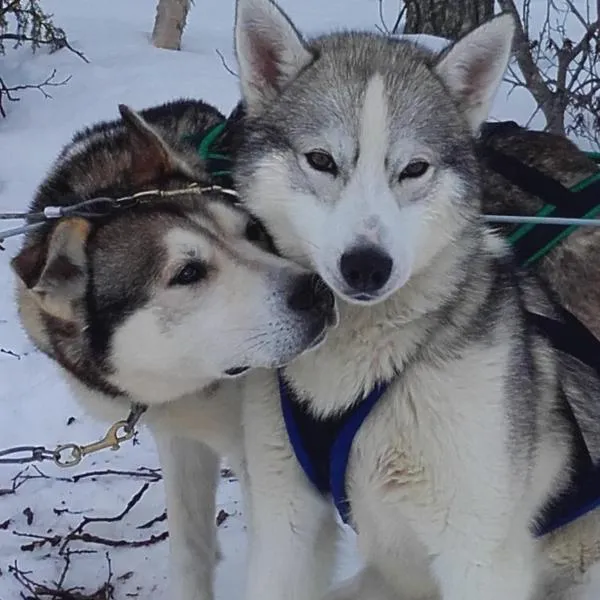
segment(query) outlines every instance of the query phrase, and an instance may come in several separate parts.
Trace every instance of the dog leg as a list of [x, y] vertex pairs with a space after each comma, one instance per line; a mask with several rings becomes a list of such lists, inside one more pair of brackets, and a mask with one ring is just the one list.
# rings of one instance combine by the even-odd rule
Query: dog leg
[[433, 562], [432, 567], [440, 585], [442, 600], [531, 600], [538, 580], [538, 572], [534, 541], [524, 535], [498, 545], [491, 545], [484, 542], [479, 544], [472, 537], [468, 542], [454, 543], [451, 552], [447, 545], [445, 549]]
[[372, 566], [367, 566], [354, 576], [344, 581], [337, 587], [333, 589], [327, 594], [323, 600], [402, 600], [399, 596], [390, 589], [377, 569]]
[[335, 542], [335, 522], [329, 507], [310, 490], [303, 489], [304, 485], [290, 485], [290, 476], [280, 473], [274, 476], [287, 479], [286, 485], [271, 485], [267, 478], [266, 486], [259, 478], [251, 476], [250, 504], [252, 509], [249, 542], [249, 554], [246, 599], [251, 600], [314, 600], [321, 597], [328, 586], [333, 563]]
[[171, 584], [172, 594], [169, 598], [175, 600], [213, 600], [213, 582], [218, 550], [215, 520], [215, 500], [219, 469], [219, 460], [216, 454], [204, 444], [192, 440], [159, 434], [155, 434], [163, 474], [168, 514], [168, 523], [170, 544]]
[[315, 492], [297, 463], [286, 435], [273, 377], [266, 383], [263, 376], [255, 390], [250, 389], [255, 386], [247, 380], [249, 396], [243, 404], [248, 483], [249, 551], [246, 600], [314, 600], [322, 597], [329, 586], [334, 557], [336, 525], [331, 505]]

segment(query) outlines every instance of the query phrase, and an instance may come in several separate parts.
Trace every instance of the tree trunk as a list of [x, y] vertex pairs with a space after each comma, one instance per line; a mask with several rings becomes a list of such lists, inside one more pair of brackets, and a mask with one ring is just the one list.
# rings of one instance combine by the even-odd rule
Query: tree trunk
[[182, 36], [191, 2], [191, 0], [158, 0], [156, 15], [152, 37], [152, 42], [155, 47], [165, 49], [176, 50], [180, 50]]
[[405, 0], [406, 10], [406, 25], [403, 33], [423, 33], [443, 37], [450, 40], [455, 40], [476, 27], [494, 14], [494, 0]]

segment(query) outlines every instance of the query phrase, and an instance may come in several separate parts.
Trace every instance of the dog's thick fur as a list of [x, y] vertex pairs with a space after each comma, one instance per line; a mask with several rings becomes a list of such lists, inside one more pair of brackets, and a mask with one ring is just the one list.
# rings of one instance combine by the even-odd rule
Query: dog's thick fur
[[95, 413], [110, 420], [124, 419], [132, 402], [149, 406], [144, 419], [152, 428], [157, 441], [166, 490], [173, 571], [173, 599], [210, 600], [217, 552], [214, 519], [219, 456], [226, 455], [242, 479], [244, 474], [237, 375], [247, 368], [278, 366], [317, 343], [335, 315], [333, 294], [310, 273], [270, 252], [268, 236], [243, 208], [219, 191], [198, 192], [195, 188], [212, 183], [196, 150], [197, 139], [224, 119], [217, 110], [199, 101], [178, 101], [136, 113], [121, 106], [122, 118], [83, 130], [62, 151], [31, 205], [33, 214], [52, 206], [65, 206], [100, 197], [116, 199], [147, 191], [143, 202], [94, 217], [85, 213], [47, 223], [30, 234], [12, 264], [18, 276], [17, 295], [21, 321], [35, 345], [59, 364], [80, 401]]
[[[508, 15], [493, 18], [436, 58], [408, 43], [366, 33], [338, 33], [306, 41], [271, 0], [237, 0], [236, 45], [242, 89], [248, 113], [236, 174], [241, 197], [264, 223], [282, 252], [317, 270], [342, 300], [340, 325], [316, 352], [299, 358], [284, 370], [293, 388], [315, 417], [328, 417], [346, 410], [378, 380], [390, 381], [390, 387], [355, 438], [346, 482], [353, 520], [368, 568], [335, 597], [365, 599], [521, 600], [582, 598], [599, 555], [600, 523], [597, 511], [538, 541], [531, 528], [545, 503], [569, 484], [576, 437], [563, 409], [567, 400], [577, 415], [593, 459], [600, 460], [599, 381], [596, 374], [572, 357], [559, 353], [527, 319], [527, 311], [563, 318], [540, 280], [517, 269], [505, 240], [485, 227], [481, 215], [482, 183], [473, 143], [509, 61], [514, 24]], [[244, 425], [252, 511], [248, 596], [252, 600], [312, 600], [321, 594], [332, 543], [327, 537], [332, 508], [311, 488], [291, 452], [282, 421], [275, 378], [259, 371], [247, 377]], [[353, 270], [344, 269], [344, 257], [354, 252], [363, 262]]]

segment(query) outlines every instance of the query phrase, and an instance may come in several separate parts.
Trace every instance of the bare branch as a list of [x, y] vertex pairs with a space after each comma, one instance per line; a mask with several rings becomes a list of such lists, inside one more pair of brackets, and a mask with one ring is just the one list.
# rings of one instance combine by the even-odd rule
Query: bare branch
[[565, 0], [570, 12], [579, 20], [580, 24], [582, 24], [585, 29], [588, 27], [589, 19], [585, 19], [581, 14], [575, 5], [571, 0]]
[[16, 560], [13, 565], [9, 565], [9, 572], [28, 594], [21, 593], [21, 597], [27, 600], [113, 600], [115, 589], [112, 583], [113, 573], [109, 554], [106, 552], [107, 570], [107, 579], [95, 592], [87, 593], [80, 587], [65, 588], [64, 584], [71, 567], [71, 556], [77, 552], [64, 556], [65, 564], [60, 575], [58, 582], [50, 584], [35, 581], [31, 576], [31, 572], [27, 572], [20, 569]]
[[144, 467], [142, 467], [136, 471], [115, 470], [110, 469], [86, 472], [72, 476], [71, 479], [75, 483], [83, 479], [92, 478], [96, 478], [102, 476], [114, 476], [135, 478], [146, 479], [151, 482], [156, 482], [162, 480], [162, 476], [159, 469], [151, 469]]
[[167, 513], [165, 509], [161, 514], [148, 521], [145, 523], [138, 526], [137, 529], [148, 529], [150, 528], [157, 523], [162, 522], [167, 520]]
[[[84, 533], [84, 529], [91, 523], [105, 523], [121, 521], [138, 503], [149, 488], [150, 483], [146, 482], [132, 497], [122, 511], [118, 515], [111, 517], [90, 517], [84, 516], [79, 525], [64, 538], [61, 548], [60, 554], [64, 553], [69, 543], [74, 540], [93, 541], [91, 534]], [[132, 545], [127, 543], [121, 544], [115, 544], [107, 542], [106, 545]]]
[[[8, 349], [2, 348], [0, 348], [0, 354], [5, 354], [9, 356], [13, 357], [19, 360], [21, 359], [21, 355], [16, 353], [15, 352]], [[0, 81], [0, 87], [2, 84], [0, 79]]]
[[36, 84], [25, 84], [10, 86], [6, 84], [4, 80], [0, 77], [0, 114], [2, 117], [6, 117], [6, 113], [2, 103], [3, 97], [12, 102], [20, 101], [20, 97], [13, 95], [17, 92], [25, 90], [37, 90], [41, 92], [45, 98], [53, 98], [46, 90], [47, 88], [54, 87], [59, 87], [64, 85], [71, 79], [71, 75], [60, 81], [55, 81], [56, 73], [56, 69], [54, 69], [50, 75], [43, 81]]
[[376, 25], [376, 28], [382, 33], [386, 35], [393, 35], [397, 34], [403, 17], [405, 16], [407, 9], [407, 2], [402, 3], [398, 11], [396, 18], [392, 27], [388, 27], [384, 14], [384, 0], [378, 0], [378, 7], [379, 21], [381, 25]]
[[539, 104], [548, 104], [551, 100], [552, 92], [546, 85], [539, 69], [532, 59], [530, 49], [531, 43], [524, 29], [517, 9], [513, 0], [498, 0], [501, 9], [512, 14], [516, 23], [516, 30], [514, 48], [514, 53], [525, 80], [527, 86]]
[[[600, 5], [595, 14], [592, 8], [593, 0], [565, 0], [549, 0], [544, 6], [544, 11], [541, 15], [536, 10], [535, 20], [531, 13], [532, 0], [498, 0], [499, 7], [513, 16], [517, 25], [513, 49], [516, 61], [509, 68], [505, 81], [510, 85], [509, 96], [517, 89], [527, 89], [538, 107], [529, 118], [529, 123], [541, 110], [546, 120], [545, 129], [556, 134], [576, 133], [594, 140], [600, 145], [600, 98], [598, 82], [600, 75]], [[412, 33], [430, 33], [452, 38], [447, 32], [460, 30], [464, 21], [476, 19], [467, 26], [468, 30], [478, 24], [477, 11], [486, 10], [483, 0], [457, 0], [451, 3], [444, 0], [403, 0], [407, 22], [406, 31]], [[379, 30], [389, 35], [390, 29], [384, 19], [383, 0], [378, 0]], [[583, 31], [577, 36], [573, 33], [573, 23]]]
[[6, 40], [13, 40], [21, 43], [24, 42], [34, 42], [38, 44], [47, 44], [55, 47], [52, 50], [53, 52], [59, 49], [66, 48], [79, 57], [80, 59], [89, 64], [90, 61], [87, 58], [82, 52], [77, 50], [71, 46], [66, 37], [55, 39], [42, 40], [21, 34], [3, 33], [5, 34], [0, 34], [0, 42]]
[[226, 70], [228, 72], [237, 78], [240, 76], [228, 65], [224, 56], [220, 50], [216, 49], [215, 51], [221, 60], [222, 64]]

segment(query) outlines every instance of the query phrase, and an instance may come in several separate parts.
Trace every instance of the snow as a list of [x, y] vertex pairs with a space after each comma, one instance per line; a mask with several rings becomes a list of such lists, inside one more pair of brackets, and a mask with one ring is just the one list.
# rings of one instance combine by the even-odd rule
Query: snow
[[[233, 0], [201, 0], [192, 8], [181, 52], [160, 51], [148, 44], [156, 0], [44, 0], [43, 7], [54, 14], [56, 23], [65, 29], [73, 46], [85, 52], [89, 65], [65, 49], [52, 55], [41, 49], [34, 55], [27, 49], [9, 50], [1, 63], [1, 75], [7, 84], [42, 81], [56, 68], [58, 81], [70, 75], [68, 84], [50, 90], [51, 100], [36, 91], [22, 92], [20, 102], [4, 104], [9, 118], [0, 121], [0, 211], [24, 210], [58, 152], [78, 128], [116, 115], [119, 102], [139, 109], [178, 97], [200, 97], [227, 112], [237, 103], [237, 79], [225, 69], [217, 50], [235, 71], [232, 47]], [[117, 516], [148, 478], [103, 475], [74, 482], [66, 479], [82, 473], [104, 469], [134, 471], [141, 467], [156, 468], [158, 464], [152, 437], [142, 429], [136, 446], [128, 444], [118, 452], [106, 451], [89, 458], [76, 468], [64, 471], [47, 462], [40, 467], [44, 478], [31, 469], [27, 472], [37, 477], [26, 480], [15, 493], [2, 495], [2, 489], [10, 488], [20, 468], [0, 466], [0, 600], [16, 599], [22, 589], [8, 569], [15, 561], [37, 581], [57, 581], [64, 566], [57, 549], [47, 544], [30, 552], [19, 549], [33, 540], [17, 536], [15, 532], [48, 536], [63, 535], [79, 524], [83, 516], [106, 517]], [[0, 448], [23, 444], [44, 445], [52, 449], [57, 443], [94, 441], [103, 435], [106, 427], [85, 414], [72, 397], [53, 363], [34, 349], [19, 326], [12, 294], [13, 282], [8, 261], [18, 248], [19, 239], [8, 241], [0, 259]], [[138, 593], [141, 598], [169, 599], [166, 561], [169, 545], [165, 541], [145, 548], [109, 548], [116, 599]], [[219, 490], [218, 506], [230, 515], [218, 529], [224, 557], [218, 573], [217, 598], [229, 598], [241, 595], [245, 554], [245, 537], [237, 481], [225, 476]], [[316, 34], [341, 27], [374, 29], [379, 21], [378, 0], [282, 0], [301, 30]], [[164, 521], [144, 530], [137, 527], [162, 513], [164, 505], [162, 483], [153, 482], [138, 504], [119, 522], [91, 524], [89, 532], [112, 539], [144, 539], [165, 531]], [[88, 593], [102, 585], [108, 575], [104, 547], [74, 542], [71, 548], [94, 549], [98, 553], [74, 555], [65, 586], [83, 586]], [[525, 92], [515, 92], [508, 101], [506, 87], [498, 94], [493, 115], [523, 121], [533, 112], [534, 104]], [[351, 574], [358, 564], [350, 536], [341, 560], [340, 576]], [[422, 41], [440, 48], [444, 41], [422, 36]], [[31, 509], [32, 521], [28, 520], [26, 508]]]

